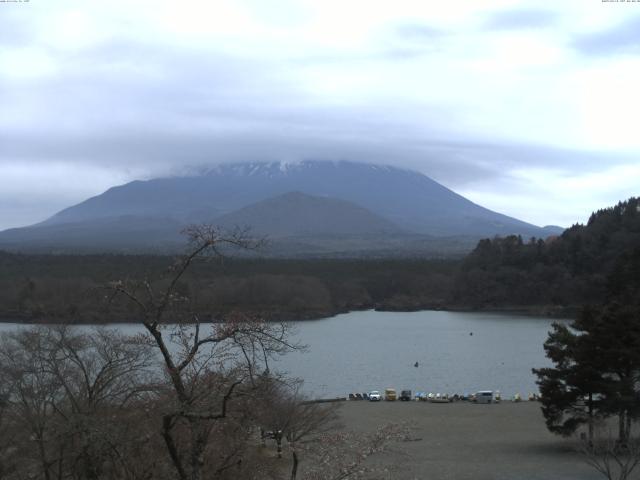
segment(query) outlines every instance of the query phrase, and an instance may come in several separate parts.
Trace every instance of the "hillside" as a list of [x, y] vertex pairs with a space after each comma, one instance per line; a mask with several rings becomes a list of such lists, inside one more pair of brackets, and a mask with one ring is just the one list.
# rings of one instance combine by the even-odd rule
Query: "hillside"
[[185, 239], [179, 233], [186, 225], [172, 218], [159, 218], [147, 216], [124, 215], [117, 217], [107, 217], [64, 223], [49, 223], [23, 228], [10, 229], [0, 232], [0, 248], [32, 252], [54, 253], [59, 252], [75, 252], [80, 253], [102, 251], [139, 252], [144, 251], [174, 251], [183, 245]]
[[[249, 226], [259, 231], [281, 237], [297, 237], [275, 245], [274, 251], [295, 255], [335, 254], [366, 255], [381, 250], [376, 246], [382, 235], [395, 237], [382, 252], [423, 255], [425, 251], [436, 251], [443, 238], [457, 238], [451, 243], [468, 245], [486, 236], [515, 234], [542, 237], [561, 232], [559, 228], [541, 228], [489, 210], [475, 204], [420, 173], [392, 167], [346, 162], [307, 161], [294, 164], [263, 163], [224, 165], [197, 175], [137, 181], [111, 188], [102, 194], [63, 210], [40, 224], [0, 233], [0, 248], [28, 251], [159, 251], [175, 249], [178, 230], [191, 223], [206, 223]], [[136, 226], [151, 225], [153, 234], [146, 236]], [[318, 244], [318, 237], [327, 237], [327, 243]], [[291, 198], [291, 191], [306, 197]], [[354, 241], [349, 235], [361, 237]], [[458, 255], [469, 250], [457, 250]], [[288, 253], [288, 245], [295, 249]]]
[[225, 228], [232, 228], [236, 226], [248, 226], [259, 235], [267, 235], [272, 238], [295, 236], [326, 236], [403, 234], [402, 230], [391, 222], [351, 202], [331, 198], [317, 197], [298, 192], [290, 192], [245, 207], [215, 219], [214, 223]]
[[[516, 236], [482, 240], [471, 254], [465, 259], [457, 276], [451, 302], [482, 308], [513, 306], [546, 305], [552, 308], [575, 307], [587, 304], [598, 304], [611, 296], [619, 296], [635, 282], [638, 283], [640, 260], [640, 199], [632, 198], [613, 207], [600, 210], [592, 214], [586, 225], [574, 225], [557, 238], [527, 242]], [[636, 294], [640, 290], [634, 287]]]

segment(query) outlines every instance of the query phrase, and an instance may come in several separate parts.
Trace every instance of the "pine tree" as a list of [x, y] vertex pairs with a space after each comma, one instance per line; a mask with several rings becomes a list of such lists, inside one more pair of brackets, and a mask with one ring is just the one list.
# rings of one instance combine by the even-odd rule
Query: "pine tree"
[[[547, 356], [555, 363], [555, 368], [532, 369], [538, 377], [538, 384], [540, 389], [543, 414], [548, 428], [551, 432], [566, 436], [573, 434], [581, 425], [587, 424], [589, 428], [589, 439], [593, 438], [593, 424], [595, 419], [605, 414], [602, 395], [606, 386], [602, 379], [597, 359], [590, 350], [591, 346], [576, 330], [581, 329], [577, 321], [569, 328], [566, 324], [555, 323], [544, 346]], [[586, 311], [584, 315], [590, 315]]]
[[554, 368], [534, 369], [542, 397], [542, 411], [550, 431], [566, 436], [574, 433], [580, 425], [588, 424], [590, 440], [593, 433], [593, 420], [597, 417], [617, 416], [619, 425], [618, 441], [626, 443], [629, 438], [631, 421], [640, 416], [640, 398], [637, 383], [640, 373], [640, 312], [635, 306], [612, 301], [600, 309], [585, 309], [570, 326], [555, 324], [544, 346], [547, 356], [556, 364]]

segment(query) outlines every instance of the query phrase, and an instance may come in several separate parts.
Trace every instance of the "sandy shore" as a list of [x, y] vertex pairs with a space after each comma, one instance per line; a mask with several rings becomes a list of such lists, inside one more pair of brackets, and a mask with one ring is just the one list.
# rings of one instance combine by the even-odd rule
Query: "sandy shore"
[[346, 429], [357, 431], [371, 431], [383, 424], [391, 422], [405, 422], [414, 427], [414, 436], [421, 440], [396, 444], [374, 461], [383, 462], [398, 479], [515, 480], [595, 480], [603, 478], [583, 461], [579, 454], [575, 452], [573, 442], [547, 432], [538, 402], [530, 402], [481, 405], [464, 402], [445, 404], [431, 404], [423, 402], [386, 402], [372, 403], [364, 401], [344, 402], [339, 411]]

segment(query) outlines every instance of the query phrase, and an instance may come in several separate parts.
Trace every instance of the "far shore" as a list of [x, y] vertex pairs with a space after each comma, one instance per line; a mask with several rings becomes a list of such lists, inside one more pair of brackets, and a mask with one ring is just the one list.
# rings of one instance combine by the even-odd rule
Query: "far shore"
[[[249, 314], [261, 316], [266, 320], [272, 322], [309, 321], [326, 319], [342, 314], [364, 311], [395, 312], [402, 313], [426, 311], [438, 311], [480, 313], [510, 314], [519, 316], [542, 317], [561, 319], [570, 319], [575, 317], [580, 308], [573, 306], [564, 307], [552, 306], [498, 306], [476, 307], [460, 305], [451, 306], [429, 305], [418, 306], [414, 308], [402, 307], [395, 307], [388, 305], [368, 305], [361, 308], [345, 309], [329, 311], [299, 312], [285, 312], [277, 315], [273, 312], [245, 312]], [[4, 315], [0, 314], [0, 323], [33, 324], [61, 324], [98, 325], [140, 323], [135, 318], [118, 321], [111, 319], [100, 321], [93, 319], [89, 321], [83, 321], [77, 318], [47, 318], [40, 315], [36, 316], [12, 312]], [[202, 319], [202, 323], [219, 322], [216, 318], [208, 318]]]

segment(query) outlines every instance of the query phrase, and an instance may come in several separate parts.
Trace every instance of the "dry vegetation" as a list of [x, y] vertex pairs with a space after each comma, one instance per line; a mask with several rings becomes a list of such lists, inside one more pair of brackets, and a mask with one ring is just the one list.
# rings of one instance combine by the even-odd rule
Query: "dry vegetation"
[[[109, 329], [80, 330], [70, 326], [34, 327], [3, 335], [0, 350], [0, 479], [71, 479], [181, 479], [346, 478], [364, 474], [363, 459], [380, 450], [396, 433], [388, 431], [354, 439], [337, 433], [333, 408], [309, 402], [299, 393], [299, 382], [272, 376], [269, 367], [270, 358], [300, 347], [289, 343], [287, 324], [269, 323], [243, 314], [229, 315], [224, 322], [203, 323], [191, 299], [180, 287], [182, 278], [196, 259], [213, 252], [223, 243], [250, 249], [254, 244], [241, 234], [223, 236], [214, 229], [204, 227], [191, 230], [192, 249], [174, 265], [160, 283], [146, 279], [112, 281], [100, 291], [113, 305], [130, 304], [146, 334], [130, 337]], [[266, 437], [277, 440], [277, 457], [264, 453]], [[291, 462], [279, 460], [284, 446]]]

